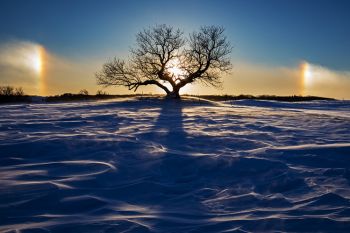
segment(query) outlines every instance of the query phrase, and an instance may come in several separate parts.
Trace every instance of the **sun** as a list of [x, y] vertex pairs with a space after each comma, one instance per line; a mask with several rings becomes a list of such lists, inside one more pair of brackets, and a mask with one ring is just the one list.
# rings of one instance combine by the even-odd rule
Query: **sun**
[[167, 68], [168, 72], [174, 77], [176, 82], [185, 74], [184, 70], [179, 67], [181, 67], [181, 63], [180, 63], [179, 59], [173, 59], [172, 61], [168, 63]]
[[181, 69], [175, 66], [170, 68], [169, 69], [170, 74], [171, 73], [176, 77], [178, 77], [183, 73]]

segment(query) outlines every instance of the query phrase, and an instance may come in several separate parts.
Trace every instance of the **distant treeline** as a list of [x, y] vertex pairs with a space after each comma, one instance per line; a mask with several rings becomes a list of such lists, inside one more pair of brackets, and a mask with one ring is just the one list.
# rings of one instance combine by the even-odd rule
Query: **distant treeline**
[[296, 95], [288, 96], [265, 95], [254, 96], [252, 95], [200, 95], [189, 95], [189, 96], [201, 98], [214, 101], [218, 101], [239, 100], [249, 99], [258, 100], [271, 100], [275, 101], [296, 102], [305, 101], [322, 100], [336, 100], [332, 98], [321, 97], [315, 96], [300, 96]]
[[22, 102], [30, 102], [31, 100], [30, 96], [24, 94], [24, 92], [22, 88], [21, 87], [17, 88], [15, 88], [11, 86], [0, 86], [0, 103]]
[[[60, 95], [51, 96], [45, 97], [39, 97], [26, 95], [21, 87], [17, 88], [10, 86], [0, 86], [0, 103], [32, 102], [47, 102], [70, 101], [93, 100], [98, 100], [118, 98], [135, 97], [159, 97], [162, 95], [142, 94], [114, 95], [111, 95], [103, 91], [98, 90], [95, 95], [90, 95], [87, 90], [83, 89], [79, 93], [75, 94], [71, 93], [67, 93]], [[295, 102], [305, 101], [320, 100], [334, 100], [336, 99], [322, 97], [312, 96], [299, 96], [295, 95], [291, 96], [260, 95], [258, 96], [246, 95], [184, 95], [188, 96], [205, 99], [213, 101], [243, 100], [243, 99], [266, 100], [282, 101]]]
[[69, 93], [65, 93], [61, 95], [57, 95], [53, 96], [45, 97], [45, 101], [48, 102], [67, 101], [71, 101], [90, 100], [100, 100], [118, 98], [133, 97], [138, 96], [137, 94], [123, 95], [114, 95], [108, 94], [108, 93], [101, 90], [98, 90], [95, 95], [90, 95], [88, 91], [86, 89], [82, 89], [78, 94]]
[[108, 94], [98, 95], [99, 94], [93, 95], [75, 94], [69, 93], [65, 93], [65, 94], [53, 96], [46, 97], [45, 100], [47, 102], [67, 101], [71, 101], [88, 100], [99, 100], [108, 99], [119, 98], [132, 97], [139, 96], [135, 94], [131, 95], [112, 95]]
[[[312, 96], [299, 96], [295, 95], [291, 96], [286, 96], [264, 95], [255, 96], [251, 95], [236, 95], [238, 96], [232, 95], [183, 95], [187, 96], [205, 99], [213, 101], [217, 101], [240, 100], [246, 99], [263, 100], [272, 100], [276, 101], [297, 102], [303, 101], [322, 100], [336, 100], [331, 98]], [[153, 97], [157, 98], [164, 95], [154, 94], [155, 95], [149, 94], [139, 94], [117, 95], [110, 95], [106, 93], [101, 93], [99, 92], [95, 95], [89, 95], [86, 91], [82, 90], [77, 94], [66, 93], [61, 95], [46, 97], [46, 101], [50, 102], [51, 101], [63, 101], [86, 100], [90, 100], [109, 99], [114, 98], [137, 97]]]

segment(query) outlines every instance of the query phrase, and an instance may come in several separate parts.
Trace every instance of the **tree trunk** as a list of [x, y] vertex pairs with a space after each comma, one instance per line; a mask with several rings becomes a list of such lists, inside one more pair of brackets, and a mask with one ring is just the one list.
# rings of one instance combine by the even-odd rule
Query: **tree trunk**
[[175, 89], [171, 92], [167, 93], [167, 98], [176, 99], [180, 99], [179, 90], [180, 89]]

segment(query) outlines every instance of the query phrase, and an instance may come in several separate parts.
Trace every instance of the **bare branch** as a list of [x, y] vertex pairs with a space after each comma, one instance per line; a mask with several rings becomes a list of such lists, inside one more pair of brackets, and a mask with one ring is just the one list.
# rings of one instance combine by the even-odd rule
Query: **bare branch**
[[216, 87], [220, 81], [220, 77], [217, 73], [224, 72], [228, 72], [231, 68], [231, 63], [230, 59], [228, 55], [231, 53], [232, 49], [231, 45], [227, 40], [226, 36], [224, 36], [224, 27], [207, 26], [201, 28], [199, 32], [195, 32], [190, 35], [189, 47], [186, 51], [185, 55], [186, 65], [185, 69], [189, 74], [187, 78], [183, 82], [185, 86], [188, 82], [193, 82], [199, 79], [209, 85]]
[[[232, 49], [224, 34], [224, 27], [209, 26], [201, 27], [199, 32], [194, 32], [190, 34], [188, 39], [183, 38], [183, 32], [178, 29], [164, 25], [157, 25], [157, 26], [145, 29], [136, 35], [136, 45], [134, 49], [131, 49], [131, 57], [127, 62], [115, 58], [111, 61], [104, 64], [101, 71], [96, 74], [97, 84], [104, 86], [126, 86], [130, 90], [136, 91], [140, 85], [156, 85], [164, 90], [168, 95], [177, 96], [180, 89], [187, 84], [198, 81], [210, 86], [221, 87], [220, 73], [227, 72], [231, 69], [231, 64], [229, 56]], [[163, 83], [169, 82], [173, 89], [171, 92]]]
[[155, 80], [142, 80], [138, 74], [138, 71], [129, 67], [127, 67], [124, 61], [114, 58], [112, 61], [108, 62], [103, 65], [102, 71], [95, 74], [97, 80], [97, 84], [107, 87], [108, 86], [126, 86], [130, 90], [136, 91], [140, 85], [148, 85], [153, 84], [158, 86], [162, 88], [166, 93], [171, 92], [163, 85]]

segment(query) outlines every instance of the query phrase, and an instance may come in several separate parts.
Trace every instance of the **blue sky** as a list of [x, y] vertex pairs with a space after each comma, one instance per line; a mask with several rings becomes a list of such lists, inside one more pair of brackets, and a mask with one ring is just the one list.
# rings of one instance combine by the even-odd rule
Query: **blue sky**
[[126, 54], [133, 45], [136, 33], [143, 28], [157, 24], [166, 24], [181, 28], [187, 34], [203, 25], [219, 25], [226, 28], [226, 34], [234, 47], [232, 58], [234, 64], [242, 61], [260, 65], [276, 67], [281, 66], [285, 67], [296, 66], [302, 61], [307, 61], [337, 71], [350, 71], [350, 1], [332, 0], [305, 1], [301, 0], [206, 0], [167, 1], [153, 0], [118, 0], [111, 1], [103, 0], [47, 0], [2, 0], [0, 4], [0, 44], [15, 40], [32, 42], [41, 45], [50, 52], [59, 56], [77, 61], [98, 60], [102, 62], [115, 55]]
[[145, 26], [164, 23], [180, 27], [189, 32], [201, 25], [215, 24], [224, 26], [230, 39], [235, 47], [234, 55], [246, 60], [271, 64], [286, 64], [297, 62], [302, 59], [309, 60], [325, 66], [337, 69], [347, 69], [350, 65], [350, 1], [307, 1], [297, 0], [293, 1], [281, 0], [259, 1], [248, 0], [236, 1], [197, 1], [193, 0], [179, 1], [96, 1], [91, 0], [79, 1], [10, 0], [0, 2], [0, 40], [23, 39], [39, 43], [56, 53], [67, 56], [82, 57], [91, 55], [108, 53], [112, 50], [127, 50], [131, 46], [135, 33]]

